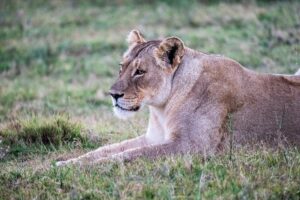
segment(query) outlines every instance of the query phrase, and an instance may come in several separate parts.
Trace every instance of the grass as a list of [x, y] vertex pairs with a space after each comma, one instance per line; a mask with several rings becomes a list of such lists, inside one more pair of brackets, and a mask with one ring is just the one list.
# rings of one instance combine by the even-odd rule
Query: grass
[[100, 137], [93, 137], [95, 138], [88, 137], [87, 130], [79, 122], [72, 121], [69, 117], [62, 115], [48, 117], [34, 116], [28, 119], [22, 119], [11, 121], [1, 128], [0, 133], [0, 157], [2, 161], [21, 158], [24, 159], [24, 158], [42, 154], [46, 154], [52, 151], [56, 151], [60, 149], [84, 148], [94, 148], [102, 144], [99, 142], [101, 141]]
[[70, 167], [59, 169], [54, 167], [46, 170], [25, 169], [11, 166], [0, 173], [0, 186], [3, 193], [2, 197], [7, 198], [12, 197], [30, 199], [34, 198], [45, 199], [53, 198], [90, 199], [129, 199], [133, 198], [150, 199], [185, 199], [190, 198], [195, 199], [199, 198], [212, 199], [298, 199], [300, 194], [299, 187], [300, 182], [299, 179], [300, 171], [299, 167], [300, 161], [299, 151], [294, 149], [271, 152], [261, 149], [260, 151], [242, 152], [235, 153], [233, 161], [229, 160], [228, 156], [219, 156], [206, 161], [196, 156], [173, 157], [165, 159], [161, 159], [156, 162], [141, 159], [134, 163], [120, 164], [113, 164], [113, 163], [86, 168]]
[[127, 46], [125, 39], [130, 29], [137, 28], [148, 38], [152, 39], [175, 35], [181, 38], [187, 46], [206, 52], [226, 55], [238, 61], [245, 66], [260, 72], [293, 74], [300, 66], [300, 36], [299, 31], [300, 17], [299, 13], [300, 5], [299, 1], [253, 1], [249, 2], [225, 1], [132, 1], [51, 1], [47, 2], [35, 0], [29, 2], [19, 0], [5, 1], [0, 2], [0, 166], [0, 199], [137, 199], [234, 199], [300, 199], [300, 157], [299, 150], [291, 148], [273, 150], [265, 148], [256, 149], [234, 148], [232, 152], [209, 159], [194, 155], [161, 159], [156, 162], [140, 159], [133, 163], [117, 164], [112, 163], [88, 168], [69, 167], [60, 169], [51, 166], [55, 160], [75, 157], [96, 147], [134, 137], [146, 131], [147, 110], [139, 113], [137, 117], [127, 122], [120, 121], [113, 116], [110, 101], [107, 92], [117, 75], [120, 59]]

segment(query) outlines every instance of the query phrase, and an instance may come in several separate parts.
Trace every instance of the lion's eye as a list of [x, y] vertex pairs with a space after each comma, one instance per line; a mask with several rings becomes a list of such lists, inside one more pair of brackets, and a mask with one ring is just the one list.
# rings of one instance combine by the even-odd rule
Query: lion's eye
[[134, 76], [140, 76], [146, 73], [144, 70], [138, 69], [137, 69], [134, 74]]

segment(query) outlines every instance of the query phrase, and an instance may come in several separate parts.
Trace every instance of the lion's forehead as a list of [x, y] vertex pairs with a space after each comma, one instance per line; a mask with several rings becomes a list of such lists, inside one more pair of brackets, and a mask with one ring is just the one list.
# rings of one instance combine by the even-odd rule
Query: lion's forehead
[[123, 55], [123, 59], [126, 60], [132, 60], [136, 58], [137, 57], [143, 57], [143, 55], [149, 55], [149, 52], [151, 55], [152, 50], [156, 47], [158, 46], [161, 41], [157, 40], [152, 40], [147, 42], [138, 44], [131, 46], [127, 49]]
[[123, 55], [122, 61], [120, 63], [120, 76], [125, 73], [130, 72], [135, 69], [140, 67], [144, 68], [144, 70], [150, 66], [155, 65], [155, 61], [154, 57], [153, 50], [158, 47], [161, 41], [159, 40], [153, 40], [147, 42], [130, 46], [127, 50]]

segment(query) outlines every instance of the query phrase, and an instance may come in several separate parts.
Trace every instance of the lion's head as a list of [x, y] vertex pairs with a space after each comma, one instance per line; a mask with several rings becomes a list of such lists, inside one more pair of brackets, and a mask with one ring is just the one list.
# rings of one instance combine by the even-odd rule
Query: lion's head
[[171, 91], [172, 83], [172, 78], [184, 55], [184, 45], [182, 41], [175, 37], [171, 37], [161, 40], [156, 40], [146, 41], [137, 30], [134, 30], [129, 33], [128, 40], [129, 46], [128, 50], [124, 53], [118, 78], [111, 88], [110, 91], [112, 98], [115, 114], [119, 117], [123, 119], [131, 116], [139, 110], [144, 105], [149, 105], [158, 107], [164, 105], [167, 101]]

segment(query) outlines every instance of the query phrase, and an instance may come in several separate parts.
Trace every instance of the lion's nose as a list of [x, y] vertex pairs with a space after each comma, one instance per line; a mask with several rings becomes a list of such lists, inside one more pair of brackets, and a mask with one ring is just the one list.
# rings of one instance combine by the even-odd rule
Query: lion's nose
[[120, 98], [124, 96], [124, 93], [118, 93], [110, 91], [109, 93], [117, 102], [118, 98]]

